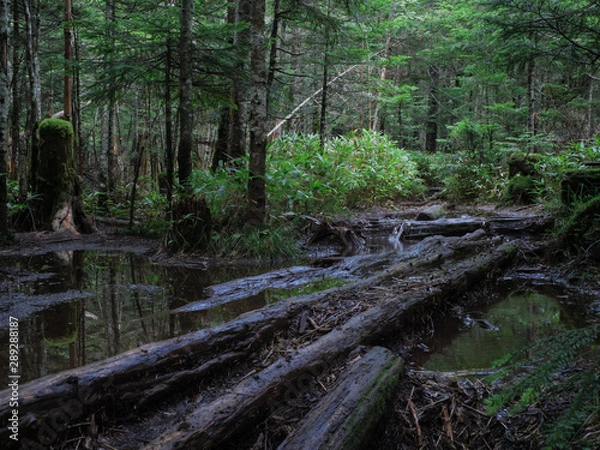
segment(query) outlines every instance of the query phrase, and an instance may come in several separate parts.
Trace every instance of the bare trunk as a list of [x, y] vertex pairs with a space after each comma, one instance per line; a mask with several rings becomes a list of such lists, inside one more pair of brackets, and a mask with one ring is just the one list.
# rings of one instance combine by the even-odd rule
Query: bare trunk
[[429, 105], [427, 120], [425, 127], [425, 149], [429, 152], [435, 152], [437, 147], [438, 127], [438, 115], [439, 105], [437, 97], [439, 81], [439, 69], [436, 65], [429, 68], [429, 74], [431, 78]]
[[[107, 170], [106, 171], [106, 199], [111, 201], [116, 190], [117, 182], [116, 180], [117, 176], [117, 161], [115, 149], [116, 142], [115, 137], [115, 118], [116, 114], [115, 107], [114, 81], [112, 76], [109, 77], [110, 92], [108, 96], [108, 103], [105, 110], [105, 130], [103, 143], [103, 147], [106, 157]], [[115, 5], [114, 0], [106, 0], [106, 8], [105, 19], [107, 27], [107, 39], [109, 43], [114, 43], [114, 35], [113, 26], [115, 19]], [[105, 59], [105, 63], [112, 66], [112, 57], [113, 56], [109, 55]], [[107, 70], [112, 71], [112, 67]]]
[[193, 105], [192, 74], [193, 66], [192, 62], [193, 34], [193, 10], [194, 4], [193, 0], [182, 0], [181, 12], [180, 59], [180, 103], [179, 107], [180, 125], [180, 140], [178, 157], [179, 169], [179, 181], [181, 185], [185, 187], [192, 172], [193, 134]]
[[[28, 72], [30, 97], [29, 104], [26, 129], [26, 135], [28, 143], [28, 148], [23, 149], [24, 154], [23, 159], [27, 159], [25, 152], [29, 152], [30, 164], [30, 174], [34, 174], [37, 172], [39, 144], [37, 129], [42, 116], [41, 97], [41, 86], [39, 52], [40, 28], [40, 4], [39, 0], [25, 0], [24, 3], [26, 34], [26, 61]], [[21, 174], [22, 176], [19, 181], [19, 201], [24, 202], [27, 196], [28, 188], [28, 184], [31, 184], [31, 190], [36, 191], [35, 175], [30, 178], [28, 174]]]
[[252, 14], [252, 0], [238, 0], [235, 13], [235, 22], [239, 28], [234, 35], [234, 46], [241, 52], [238, 60], [231, 90], [231, 100], [234, 106], [230, 111], [230, 130], [229, 157], [233, 159], [246, 155], [246, 135], [245, 124], [247, 120], [248, 87], [248, 82], [245, 74], [249, 72], [250, 48], [250, 36], [251, 28], [243, 25], [251, 22]]
[[166, 170], [166, 184], [167, 206], [170, 215], [170, 210], [171, 212], [174, 178], [173, 132], [171, 96], [171, 77], [172, 39], [170, 33], [167, 38], [166, 49], [167, 54], [166, 59], [165, 88], [165, 148]]
[[325, 138], [326, 118], [328, 103], [328, 84], [329, 54], [328, 56], [329, 46], [327, 42], [326, 44], [323, 63], [322, 82], [322, 86], [320, 108], [319, 131], [320, 144], [321, 148], [324, 148], [325, 142]]
[[64, 103], [63, 107], [65, 120], [71, 121], [72, 117], [72, 95], [73, 87], [72, 64], [72, 45], [73, 39], [72, 16], [72, 11], [71, 0], [65, 0], [64, 7], [64, 53], [65, 65], [64, 88]]
[[8, 235], [7, 202], [7, 178], [6, 174], [7, 140], [9, 98], [8, 48], [9, 24], [9, 4], [8, 0], [0, 0], [0, 239]]
[[254, 0], [254, 5], [251, 26], [251, 58], [252, 90], [250, 118], [250, 152], [247, 211], [247, 220], [250, 225], [255, 227], [263, 225], [266, 217], [266, 187], [265, 183], [267, 132], [266, 127], [267, 115], [266, 92], [266, 81], [267, 77], [265, 60], [266, 52], [264, 34], [265, 8], [266, 0]]
[[11, 119], [11, 130], [10, 134], [12, 139], [12, 145], [10, 159], [10, 165], [7, 169], [7, 177], [14, 178], [15, 172], [20, 170], [18, 162], [20, 151], [20, 146], [21, 142], [20, 133], [21, 95], [20, 93], [23, 87], [20, 83], [20, 49], [16, 42], [20, 33], [20, 28], [19, 7], [18, 2], [13, 2], [12, 9], [12, 18], [13, 28], [12, 33], [14, 45], [12, 47], [12, 96]]

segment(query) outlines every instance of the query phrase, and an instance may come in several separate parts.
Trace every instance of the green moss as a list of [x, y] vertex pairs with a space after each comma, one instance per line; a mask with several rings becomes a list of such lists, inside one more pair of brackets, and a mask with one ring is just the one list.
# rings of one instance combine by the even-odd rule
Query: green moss
[[70, 122], [58, 119], [45, 119], [39, 126], [40, 143], [36, 177], [37, 192], [39, 200], [39, 204], [36, 222], [43, 226], [50, 226], [57, 208], [72, 192], [77, 176], [74, 169], [74, 138], [73, 128]]
[[73, 138], [74, 134], [73, 128], [71, 123], [65, 120], [49, 118], [44, 120], [40, 123], [39, 130], [40, 135], [47, 139], [53, 137], [63, 140]]
[[568, 250], [574, 250], [581, 249], [587, 251], [591, 257], [596, 260], [600, 260], [600, 249], [597, 243], [600, 239], [600, 195], [576, 206], [572, 213], [565, 222], [561, 235], [562, 247]]
[[507, 161], [509, 169], [509, 179], [519, 174], [527, 176], [534, 175], [536, 172], [535, 166], [543, 157], [542, 155], [535, 153], [529, 153], [515, 152], [510, 155]]
[[600, 168], [593, 168], [577, 169], [565, 171], [561, 183], [561, 198], [564, 204], [568, 206], [578, 199], [589, 199], [600, 194]]
[[531, 176], [518, 174], [510, 179], [505, 192], [505, 201], [517, 204], [529, 204], [534, 202], [536, 198], [536, 185], [534, 180]]
[[78, 333], [77, 329], [73, 329], [71, 333], [63, 336], [50, 338], [46, 336], [45, 341], [49, 346], [56, 347], [60, 347], [68, 345], [77, 341]]

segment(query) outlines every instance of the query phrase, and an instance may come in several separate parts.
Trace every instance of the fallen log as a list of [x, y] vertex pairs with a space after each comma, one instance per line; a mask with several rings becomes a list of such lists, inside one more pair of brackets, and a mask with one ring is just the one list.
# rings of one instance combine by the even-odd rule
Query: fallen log
[[[349, 295], [358, 295], [386, 281], [405, 278], [414, 273], [422, 274], [452, 260], [452, 254], [474, 252], [490, 245], [489, 239], [481, 239], [486, 233], [480, 232], [460, 238], [432, 238], [422, 243], [419, 251], [396, 265], [366, 279], [347, 285], [292, 299], [243, 315], [236, 320], [215, 328], [202, 330], [162, 342], [148, 344], [104, 361], [53, 375], [21, 385], [19, 391], [20, 433], [29, 439], [46, 444], [55, 443], [64, 429], [83, 420], [96, 410], [109, 407], [115, 416], [124, 415], [132, 408], [148, 407], [151, 399], [156, 401], [171, 394], [193, 389], [202, 380], [234, 362], [238, 363], [253, 354], [279, 330], [289, 330], [295, 319], [314, 305], [321, 304], [329, 299]], [[9, 405], [11, 391], [0, 391], [0, 418], [5, 424], [13, 414]], [[344, 347], [346, 352], [365, 336], [357, 329], [359, 339]], [[8, 429], [3, 427], [0, 431], [0, 439], [8, 442]], [[311, 365], [298, 359], [297, 370], [304, 370]], [[373, 325], [370, 330], [380, 332], [382, 327]], [[341, 356], [338, 346], [333, 354]], [[184, 381], [195, 380], [188, 386]]]
[[364, 234], [381, 234], [402, 239], [414, 240], [432, 236], [461, 236], [482, 229], [490, 234], [503, 235], [520, 235], [535, 234], [547, 229], [553, 224], [550, 217], [535, 215], [527, 216], [495, 216], [486, 218], [478, 217], [472, 217], [442, 218], [434, 220], [412, 220], [396, 219], [383, 221], [371, 222], [364, 229]]
[[144, 447], [145, 450], [169, 450], [195, 448], [206, 450], [214, 449], [242, 430], [263, 420], [269, 409], [279, 402], [285, 401], [286, 386], [296, 386], [299, 380], [329, 371], [331, 366], [361, 344], [367, 344], [389, 333], [399, 332], [410, 314], [417, 314], [425, 308], [438, 308], [450, 296], [463, 292], [473, 284], [483, 278], [495, 268], [513, 260], [518, 250], [514, 244], [502, 244], [487, 253], [482, 254], [473, 260], [460, 263], [437, 279], [426, 282], [418, 289], [411, 289], [406, 292], [397, 292], [385, 301], [357, 315], [308, 346], [301, 348], [289, 358], [280, 360], [240, 382], [228, 392], [211, 402], [197, 406], [178, 424]]
[[365, 442], [385, 412], [387, 404], [403, 369], [403, 361], [386, 348], [375, 347], [353, 364], [336, 385], [335, 389], [328, 393], [309, 413], [286, 439], [279, 445], [278, 450], [351, 450], [365, 448]]

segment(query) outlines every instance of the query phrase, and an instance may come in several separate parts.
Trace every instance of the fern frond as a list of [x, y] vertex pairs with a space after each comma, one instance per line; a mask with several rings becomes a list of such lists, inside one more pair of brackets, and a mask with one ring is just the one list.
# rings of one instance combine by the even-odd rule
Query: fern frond
[[568, 407], [551, 425], [546, 437], [550, 449], [572, 448], [572, 441], [589, 422], [600, 418], [600, 361], [597, 357], [592, 359], [585, 369], [575, 371], [567, 377], [563, 372], [580, 358], [584, 350], [591, 347], [600, 337], [600, 323], [580, 329], [573, 330], [540, 340], [503, 358], [502, 362], [509, 365], [503, 367], [496, 379], [507, 380], [512, 377], [503, 388], [486, 400], [486, 406], [489, 413], [494, 413], [512, 403], [511, 412], [517, 412], [541, 399], [568, 398], [570, 402]]

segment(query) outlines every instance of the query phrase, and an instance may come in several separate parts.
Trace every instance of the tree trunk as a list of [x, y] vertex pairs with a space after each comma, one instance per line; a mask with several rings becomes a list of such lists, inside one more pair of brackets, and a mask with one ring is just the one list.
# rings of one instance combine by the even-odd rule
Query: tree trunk
[[273, 19], [271, 27], [270, 40], [269, 67], [267, 77], [267, 111], [270, 100], [270, 94], [274, 80], [277, 67], [277, 52], [278, 48], [277, 41], [281, 18], [280, 9], [280, 0], [274, 0], [273, 7]]
[[179, 183], [184, 188], [188, 187], [188, 180], [191, 175], [193, 167], [192, 159], [193, 149], [193, 129], [194, 125], [193, 116], [193, 92], [192, 87], [193, 65], [193, 20], [194, 0], [182, 0], [180, 22], [181, 26], [180, 43], [180, 103], [179, 107], [180, 125], [180, 140], [178, 157], [179, 169]]
[[429, 74], [431, 78], [431, 82], [429, 104], [427, 119], [425, 126], [425, 150], [432, 153], [435, 152], [437, 147], [438, 127], [438, 113], [439, 105], [437, 97], [439, 81], [439, 69], [436, 65], [429, 68]]
[[325, 132], [327, 120], [326, 115], [327, 115], [328, 101], [328, 90], [329, 82], [328, 84], [329, 54], [329, 39], [327, 35], [323, 62], [322, 83], [321, 99], [320, 104], [319, 127], [318, 131], [319, 135], [321, 149], [323, 149], [325, 144]]
[[26, 131], [27, 142], [29, 148], [23, 150], [29, 152], [30, 163], [29, 172], [26, 178], [20, 179], [19, 186], [19, 202], [25, 202], [28, 190], [28, 184], [31, 184], [31, 190], [36, 192], [35, 177], [37, 170], [38, 154], [39, 150], [38, 127], [42, 117], [41, 100], [41, 86], [39, 52], [40, 28], [40, 4], [39, 0], [24, 0], [26, 36], [26, 61], [29, 77], [29, 92], [30, 98], [27, 118]]
[[8, 0], [0, 0], [0, 238], [6, 238], [8, 234], [7, 201], [7, 168], [6, 164], [9, 99], [8, 49], [9, 23], [9, 10], [10, 8]]
[[135, 204], [137, 188], [137, 183], [139, 178], [140, 170], [145, 148], [145, 135], [140, 133], [137, 137], [136, 142], [136, 156], [134, 160], [134, 174], [131, 191], [130, 200], [129, 223], [129, 229], [132, 229], [134, 224]]
[[252, 17], [252, 0], [238, 0], [236, 3], [235, 20], [237, 27], [234, 36], [233, 46], [240, 52], [236, 66], [236, 72], [233, 77], [231, 92], [231, 99], [233, 106], [230, 110], [230, 129], [229, 158], [235, 159], [246, 155], [246, 139], [245, 124], [247, 117], [248, 89], [248, 82], [245, 74], [249, 72], [250, 49], [250, 36], [251, 30], [249, 26], [243, 26], [250, 24]]
[[7, 176], [14, 179], [15, 172], [21, 174], [21, 168], [19, 162], [21, 142], [20, 133], [20, 117], [22, 108], [21, 101], [22, 103], [21, 93], [24, 87], [20, 82], [20, 69], [21, 50], [18, 44], [20, 29], [19, 3], [14, 1], [12, 7], [12, 21], [13, 25], [12, 34], [13, 38], [12, 53], [12, 96], [11, 119], [11, 131], [12, 145], [10, 159], [10, 166], [7, 171]]
[[246, 215], [248, 224], [254, 227], [259, 227], [264, 224], [266, 216], [266, 185], [265, 181], [266, 169], [267, 124], [266, 83], [266, 64], [265, 60], [266, 52], [264, 34], [265, 10], [266, 0], [254, 0], [254, 4], [251, 25], [251, 58], [252, 90], [250, 118], [250, 149], [248, 195]]
[[72, 63], [73, 27], [72, 29], [72, 9], [71, 0], [64, 0], [64, 56], [65, 64], [64, 87], [64, 103], [63, 107], [65, 120], [72, 121], [72, 100], [73, 86]]
[[[106, 106], [105, 107], [105, 133], [103, 133], [103, 149], [106, 156], [106, 173], [105, 200], [113, 200], [117, 185], [117, 166], [115, 120], [116, 122], [115, 93], [115, 84], [114, 77], [112, 74], [108, 76], [109, 92]], [[115, 10], [115, 4], [114, 0], [106, 0], [106, 6], [105, 19], [107, 30], [106, 38], [110, 46], [114, 46], [115, 37], [114, 34]], [[110, 74], [114, 69], [113, 64], [114, 58], [111, 54], [107, 54], [104, 61]]]
[[169, 31], [166, 43], [166, 58], [165, 81], [165, 154], [166, 176], [166, 193], [168, 214], [170, 215], [172, 207], [173, 190], [174, 182], [173, 126], [172, 117], [171, 92], [172, 54], [172, 39]]
[[69, 121], [58, 119], [47, 119], [40, 124], [39, 131], [41, 144], [37, 178], [38, 191], [33, 209], [36, 226], [55, 231], [66, 229], [75, 233], [90, 233], [94, 231], [94, 227], [86, 216], [82, 205], [80, 182], [75, 171], [73, 149], [73, 128]]

